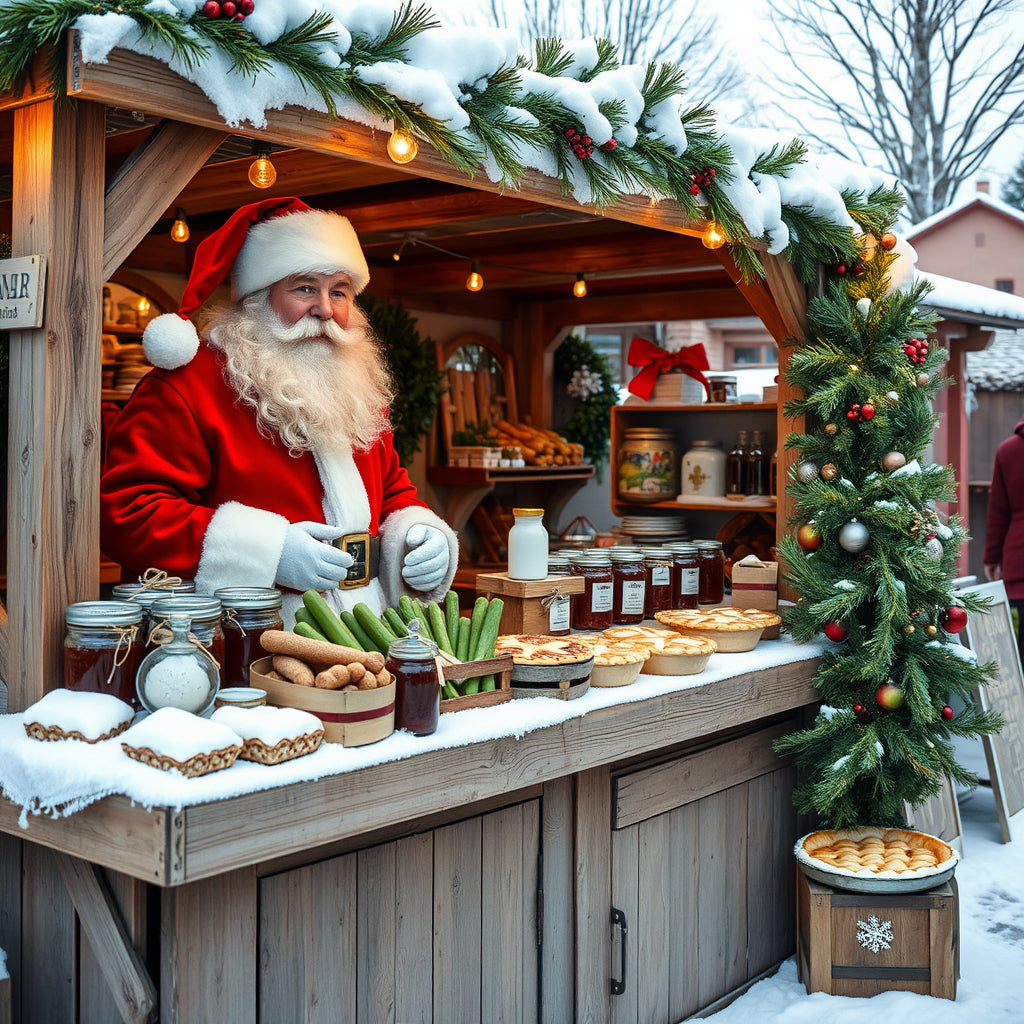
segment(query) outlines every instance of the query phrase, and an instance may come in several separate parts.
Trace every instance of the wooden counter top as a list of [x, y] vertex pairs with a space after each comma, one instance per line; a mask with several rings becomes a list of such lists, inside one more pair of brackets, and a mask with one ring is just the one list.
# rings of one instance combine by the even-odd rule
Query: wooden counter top
[[19, 807], [0, 798], [0, 830], [161, 886], [175, 886], [363, 834], [386, 826], [487, 799], [603, 765], [646, 754], [760, 720], [815, 702], [817, 693], [810, 684], [819, 659], [806, 658], [639, 701], [609, 706], [517, 738], [503, 737], [462, 746], [428, 751], [404, 760], [375, 764], [347, 773], [174, 810], [163, 806], [149, 811], [121, 796], [109, 796], [64, 819], [30, 815], [27, 830], [18, 826]]

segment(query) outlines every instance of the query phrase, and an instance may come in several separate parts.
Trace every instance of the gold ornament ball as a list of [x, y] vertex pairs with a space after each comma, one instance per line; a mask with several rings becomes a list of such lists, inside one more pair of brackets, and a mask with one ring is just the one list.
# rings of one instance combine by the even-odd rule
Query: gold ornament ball
[[894, 233], [886, 232], [881, 235], [879, 240], [883, 250], [890, 251], [897, 245], [897, 239]]
[[826, 434], [831, 435], [835, 435], [838, 429], [836, 424], [830, 423], [825, 425], [825, 430]]
[[909, 624], [904, 627], [904, 634], [910, 635], [915, 632], [915, 628], [913, 624]]
[[889, 451], [881, 460], [880, 464], [882, 469], [887, 472], [892, 472], [906, 465], [906, 458], [902, 453], [895, 451]]
[[936, 636], [938, 631], [936, 626], [932, 624], [929, 624], [925, 626], [926, 633], [930, 636]]
[[916, 380], [917, 385], [922, 387], [928, 384], [930, 378], [927, 373], [921, 372], [923, 373], [918, 374]]
[[831, 481], [837, 476], [838, 472], [837, 467], [833, 464], [827, 463], [822, 466], [820, 471], [821, 477], [827, 481]]

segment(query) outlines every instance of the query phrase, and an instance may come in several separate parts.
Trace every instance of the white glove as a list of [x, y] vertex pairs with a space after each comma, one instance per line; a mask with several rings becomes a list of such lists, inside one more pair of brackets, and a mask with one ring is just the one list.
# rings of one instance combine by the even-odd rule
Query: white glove
[[441, 531], [436, 528], [422, 524], [414, 524], [406, 534], [406, 543], [411, 548], [405, 556], [402, 571], [402, 576], [411, 588], [423, 592], [429, 592], [439, 585], [447, 574], [450, 559], [447, 539]]
[[324, 591], [334, 589], [347, 576], [347, 568], [353, 564], [353, 556], [328, 543], [346, 533], [344, 528], [307, 521], [289, 525], [286, 532], [284, 544], [276, 572], [275, 582], [284, 587], [299, 591], [313, 590]]

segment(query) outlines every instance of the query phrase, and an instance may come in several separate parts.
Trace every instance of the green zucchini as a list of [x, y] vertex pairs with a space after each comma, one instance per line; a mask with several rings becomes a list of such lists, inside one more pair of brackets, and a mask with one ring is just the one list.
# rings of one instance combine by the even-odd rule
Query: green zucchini
[[360, 601], [352, 609], [355, 619], [370, 639], [376, 649], [387, 656], [390, 641], [395, 639], [383, 625], [368, 605]]
[[404, 593], [399, 599], [398, 608], [399, 615], [406, 624], [410, 622], [412, 618], [417, 617], [416, 612], [413, 606], [411, 598]]
[[370, 638], [365, 632], [351, 611], [346, 610], [341, 612], [341, 618], [343, 622], [357, 640], [358, 647], [364, 651], [369, 652], [377, 649]]
[[386, 608], [382, 613], [387, 625], [396, 637], [404, 637], [408, 635], [408, 630], [398, 611], [392, 608]]
[[434, 602], [428, 602], [426, 607], [432, 633], [440, 650], [454, 657], [454, 651], [447, 630], [444, 616], [439, 605]]
[[312, 625], [303, 621], [297, 621], [292, 631], [297, 635], [326, 642], [327, 638], [322, 634]]
[[327, 604], [323, 596], [315, 590], [307, 590], [303, 595], [303, 605], [313, 618], [315, 627], [329, 642], [357, 649], [360, 645], [354, 635]]
[[457, 646], [460, 612], [458, 595], [455, 591], [449, 590], [444, 599], [445, 620], [449, 639], [454, 652]]
[[460, 661], [468, 661], [471, 630], [471, 619], [467, 616], [462, 616], [459, 621], [459, 626], [458, 645], [456, 651], [456, 655]]

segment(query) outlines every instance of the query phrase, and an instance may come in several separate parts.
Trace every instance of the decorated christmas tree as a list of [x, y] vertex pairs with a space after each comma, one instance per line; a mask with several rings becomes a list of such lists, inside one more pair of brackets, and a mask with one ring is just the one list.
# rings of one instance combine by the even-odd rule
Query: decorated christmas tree
[[841, 266], [809, 308], [807, 342], [792, 354], [784, 377], [804, 395], [785, 404], [786, 417], [805, 417], [805, 432], [789, 434], [785, 447], [800, 451], [786, 491], [794, 498], [793, 531], [781, 539], [780, 554], [801, 597], [786, 619], [794, 638], [802, 643], [824, 635], [830, 641], [814, 680], [823, 705], [812, 726], [778, 740], [777, 752], [794, 756], [802, 776], [794, 798], [801, 811], [815, 810], [832, 827], [905, 824], [905, 806], [913, 807], [940, 789], [944, 776], [971, 787], [978, 781], [956, 761], [951, 739], [997, 732], [1002, 719], [977, 707], [971, 697], [995, 666], [979, 666], [972, 652], [957, 642], [970, 614], [985, 606], [977, 597], [951, 590], [956, 557], [967, 536], [958, 515], [944, 521], [934, 503], [956, 500], [953, 470], [926, 462], [926, 450], [937, 422], [931, 399], [952, 380], [941, 372], [947, 353], [930, 338], [937, 318], [918, 311], [928, 285], [918, 284], [901, 291], [890, 286], [895, 239], [887, 230], [866, 237], [865, 255], [855, 267]]

